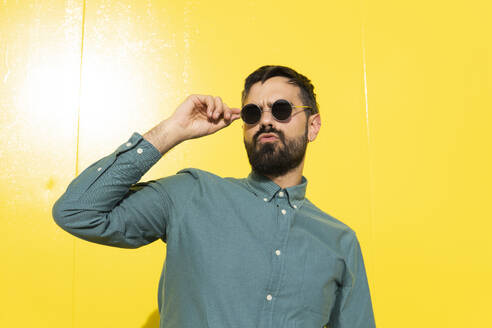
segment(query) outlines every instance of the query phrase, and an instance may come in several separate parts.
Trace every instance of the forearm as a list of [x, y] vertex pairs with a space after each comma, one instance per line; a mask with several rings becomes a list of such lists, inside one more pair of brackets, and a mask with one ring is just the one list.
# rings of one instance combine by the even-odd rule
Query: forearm
[[[127, 236], [117, 235], [129, 229], [123, 226], [127, 222], [133, 220], [130, 209], [144, 207], [143, 202], [162, 204], [162, 195], [157, 191], [148, 193], [147, 198], [137, 202], [129, 198], [126, 207], [127, 211], [116, 210], [117, 204], [129, 195], [130, 187], [136, 183], [162, 156], [156, 148], [144, 139], [138, 133], [134, 133], [129, 140], [121, 145], [112, 153], [95, 162], [78, 175], [69, 185], [66, 191], [54, 204], [52, 214], [57, 224], [65, 230], [83, 239], [95, 242], [127, 247], [123, 239]], [[148, 213], [149, 217], [163, 216], [156, 209]], [[152, 187], [146, 188], [151, 191]]]

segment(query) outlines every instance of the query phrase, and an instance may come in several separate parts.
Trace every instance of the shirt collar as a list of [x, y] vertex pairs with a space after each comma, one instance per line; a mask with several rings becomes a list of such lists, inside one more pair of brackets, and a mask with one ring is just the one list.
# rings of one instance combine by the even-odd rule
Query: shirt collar
[[[248, 184], [253, 190], [253, 191], [257, 196], [262, 198], [269, 202], [281, 189], [281, 187], [271, 180], [271, 179], [252, 170], [248, 176], [246, 180]], [[285, 189], [286, 194], [291, 206], [297, 208], [301, 206], [304, 200], [306, 191], [307, 184], [308, 180], [302, 175], [301, 183], [294, 186], [289, 187]]]

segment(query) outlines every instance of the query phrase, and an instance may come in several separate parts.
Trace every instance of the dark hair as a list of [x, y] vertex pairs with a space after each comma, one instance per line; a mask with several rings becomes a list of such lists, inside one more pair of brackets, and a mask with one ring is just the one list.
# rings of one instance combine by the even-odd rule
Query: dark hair
[[300, 97], [303, 105], [312, 107], [310, 114], [314, 114], [319, 112], [319, 107], [316, 101], [316, 95], [314, 92], [314, 87], [309, 79], [305, 76], [286, 66], [274, 65], [266, 65], [259, 68], [249, 75], [245, 80], [244, 90], [242, 92], [242, 99], [241, 99], [243, 106], [251, 87], [251, 86], [257, 82], [261, 81], [262, 84], [268, 79], [275, 76], [281, 76], [289, 78], [288, 83], [294, 84], [300, 88]]

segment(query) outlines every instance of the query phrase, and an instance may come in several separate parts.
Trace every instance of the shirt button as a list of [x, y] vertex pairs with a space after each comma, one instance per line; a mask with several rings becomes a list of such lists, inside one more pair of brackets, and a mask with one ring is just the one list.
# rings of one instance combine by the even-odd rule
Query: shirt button
[[101, 171], [102, 169], [100, 166], [97, 170], [97, 171]]
[[281, 212], [284, 216], [286, 214], [286, 210], [284, 209], [282, 209]]
[[280, 191], [279, 193], [279, 197], [283, 197], [284, 196], [284, 192]]
[[262, 199], [266, 202], [269, 200], [266, 198]]
[[268, 294], [266, 297], [267, 300], [270, 301], [272, 300], [272, 295]]
[[131, 142], [127, 142], [126, 145], [127, 146], [129, 147], [133, 144]]
[[275, 253], [278, 257], [281, 253], [281, 251], [280, 250], [276, 250]]
[[143, 152], [144, 151], [140, 148], [138, 148], [137, 151], [138, 154], [142, 154]]

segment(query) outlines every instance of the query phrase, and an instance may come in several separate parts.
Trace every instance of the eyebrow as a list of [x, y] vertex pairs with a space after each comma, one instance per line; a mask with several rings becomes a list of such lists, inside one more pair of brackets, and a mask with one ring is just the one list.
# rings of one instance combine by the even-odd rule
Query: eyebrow
[[[267, 104], [268, 107], [271, 108], [273, 104], [272, 102], [268, 101]], [[278, 98], [281, 99], [286, 99], [284, 98]], [[286, 100], [290, 102], [287, 98]]]
[[[269, 101], [266, 103], [266, 104], [270, 109], [273, 103]], [[261, 107], [260, 104], [261, 103], [255, 103], [257, 102], [253, 103], [257, 105], [260, 107]]]
[[[267, 105], [270, 109], [272, 107], [273, 103], [274, 102], [268, 101], [267, 100]], [[255, 104], [259, 106], [259, 103], [255, 103]], [[286, 98], [278, 98], [280, 99], [284, 99]], [[287, 101], [291, 102], [290, 101], [286, 99]]]

